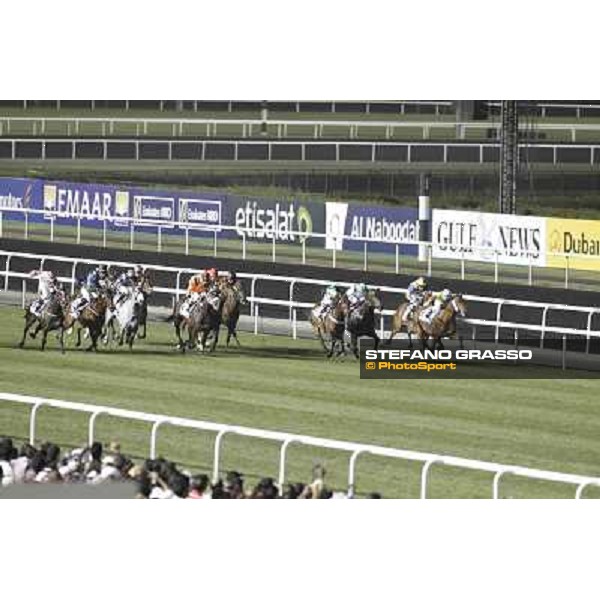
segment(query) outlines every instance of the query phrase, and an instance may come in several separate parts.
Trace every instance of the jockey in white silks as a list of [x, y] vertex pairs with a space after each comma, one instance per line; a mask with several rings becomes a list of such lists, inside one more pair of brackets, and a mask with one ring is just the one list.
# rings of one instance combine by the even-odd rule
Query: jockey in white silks
[[329, 284], [324, 293], [319, 305], [315, 308], [313, 313], [316, 318], [322, 318], [335, 307], [340, 297], [340, 293], [337, 287], [333, 284]]
[[422, 312], [420, 317], [422, 321], [431, 326], [433, 321], [452, 300], [452, 293], [448, 288], [436, 293], [433, 296], [432, 304], [429, 306]]
[[32, 270], [27, 276], [38, 279], [38, 298], [31, 305], [30, 310], [35, 316], [40, 316], [44, 306], [47, 301], [58, 289], [58, 281], [56, 275], [51, 271]]
[[367, 292], [367, 286], [363, 283], [359, 283], [357, 284], [352, 284], [348, 289], [345, 294], [347, 299], [349, 303], [350, 309], [354, 309], [361, 305], [365, 301]]
[[405, 322], [407, 321], [417, 306], [422, 306], [425, 296], [425, 292], [428, 287], [428, 282], [422, 277], [420, 277], [409, 284], [408, 288], [405, 295], [408, 305], [407, 309], [404, 311], [403, 320]]

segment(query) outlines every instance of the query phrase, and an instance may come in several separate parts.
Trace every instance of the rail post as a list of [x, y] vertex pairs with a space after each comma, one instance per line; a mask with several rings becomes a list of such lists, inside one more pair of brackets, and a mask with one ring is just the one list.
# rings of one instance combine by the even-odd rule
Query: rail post
[[26, 281], [24, 278], [22, 281], [22, 296], [21, 305], [22, 309], [25, 309], [26, 301]]
[[185, 231], [185, 255], [189, 255], [189, 228], [190, 227], [186, 226]]
[[336, 262], [337, 264], [336, 257], [336, 243], [334, 238], [334, 242], [332, 250], [332, 268], [336, 269]]
[[368, 268], [368, 250], [367, 245], [368, 247], [368, 243], [366, 240], [364, 243], [364, 250], [363, 267], [363, 271], [367, 272]]
[[242, 239], [242, 260], [246, 260], [246, 235], [245, 231], [241, 231]]
[[495, 257], [494, 268], [494, 283], [496, 284], [498, 283], [499, 267], [499, 253], [496, 249], [494, 252]]
[[105, 411], [94, 411], [90, 417], [88, 429], [88, 445], [91, 446], [94, 441], [94, 432], [95, 422], [97, 417]]
[[295, 341], [297, 338], [297, 309], [294, 307], [292, 310], [292, 336]]
[[493, 484], [493, 499], [495, 500], [499, 499], [499, 486], [500, 480], [503, 475], [507, 473], [509, 473], [509, 471], [505, 470], [500, 470], [494, 475]]
[[10, 270], [10, 263], [12, 256], [13, 255], [8, 255], [6, 259], [5, 270], [4, 287], [4, 291], [8, 291], [9, 276]]
[[365, 452], [366, 450], [362, 449], [358, 449], [353, 452], [350, 458], [349, 462], [348, 481], [348, 489], [347, 494], [348, 498], [353, 498], [355, 490], [355, 467], [357, 458], [360, 454]]
[[562, 339], [562, 371], [566, 370], [566, 357], [567, 343], [567, 339], [566, 334], [563, 334]]
[[303, 237], [301, 241], [302, 247], [302, 264], [305, 265], [306, 263], [306, 237]]
[[54, 242], [54, 225], [55, 217], [53, 216], [51, 216], [50, 221], [50, 241], [53, 242]]
[[225, 429], [220, 431], [217, 435], [215, 441], [214, 452], [213, 475], [213, 484], [218, 482], [219, 477], [219, 466], [220, 462], [221, 446], [222, 440], [225, 434], [229, 431]]
[[162, 227], [159, 223], [157, 231], [157, 252], [161, 253], [162, 249]]
[[427, 499], [427, 492], [428, 474], [430, 469], [432, 465], [438, 463], [442, 463], [441, 459], [435, 458], [426, 461], [423, 466], [421, 474], [421, 478], [420, 499]]
[[74, 261], [72, 265], [71, 278], [71, 295], [73, 295], [75, 290], [76, 276], [76, 269], [78, 262], [79, 261]]
[[279, 492], [279, 496], [283, 496], [283, 487], [285, 480], [285, 471], [286, 455], [288, 446], [294, 441], [293, 438], [288, 438], [283, 442], [280, 450], [279, 465], [278, 484]]
[[464, 248], [465, 247], [461, 248], [461, 280], [464, 280], [465, 278], [465, 263], [464, 252]]
[[258, 335], [258, 326], [259, 308], [259, 304], [255, 302], [254, 307], [254, 335]]
[[532, 254], [530, 250], [528, 253], [528, 285], [531, 286], [533, 285], [533, 273]]
[[590, 349], [590, 341], [591, 323], [593, 316], [594, 311], [593, 310], [588, 313], [586, 332], [586, 353], [590, 354], [589, 353]]
[[217, 257], [218, 248], [217, 235], [217, 229], [214, 229], [214, 237], [213, 252], [213, 256], [216, 257]]
[[81, 243], [81, 219], [80, 215], [78, 215], [77, 220], [77, 238], [76, 243], [79, 244]]
[[133, 250], [134, 246], [134, 225], [133, 220], [130, 225], [130, 250]]
[[549, 306], [545, 306], [543, 310], [541, 327], [540, 344], [540, 348], [543, 348], [544, 344], [545, 336], [545, 331], [547, 319], [547, 313], [549, 309]]
[[105, 218], [103, 221], [103, 248], [106, 248], [107, 244], [107, 223]]
[[428, 248], [427, 262], [428, 264], [427, 269], [427, 273], [428, 277], [431, 277], [432, 271], [432, 245], [430, 244], [429, 243]]
[[176, 278], [176, 290], [175, 297], [177, 303], [179, 300], [180, 291], [180, 287], [182, 271], [180, 269], [177, 273]]
[[272, 262], [275, 263], [276, 261], [276, 237], [275, 233], [273, 233], [272, 242]]
[[396, 243], [395, 248], [395, 273], [398, 274], [399, 274], [399, 245], [400, 244]]
[[25, 212], [25, 216], [24, 233], [24, 239], [28, 240], [28, 233], [29, 225], [28, 212]]
[[37, 401], [33, 406], [30, 414], [29, 439], [29, 443], [34, 446], [35, 443], [36, 419], [38, 409], [45, 403], [42, 401]]
[[152, 428], [151, 432], [150, 449], [150, 458], [155, 460], [156, 456], [156, 452], [157, 438], [158, 428], [163, 424], [169, 422], [167, 420], [161, 419], [154, 422]]

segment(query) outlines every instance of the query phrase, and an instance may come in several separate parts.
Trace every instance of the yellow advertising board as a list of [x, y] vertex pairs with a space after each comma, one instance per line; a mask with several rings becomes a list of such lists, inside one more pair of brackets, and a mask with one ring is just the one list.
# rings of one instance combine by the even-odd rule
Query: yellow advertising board
[[565, 256], [558, 256], [552, 253], [564, 254], [568, 256], [569, 268], [589, 270], [600, 270], [600, 221], [589, 220], [567, 219], [548, 218], [546, 224], [546, 266], [564, 268], [566, 263]]

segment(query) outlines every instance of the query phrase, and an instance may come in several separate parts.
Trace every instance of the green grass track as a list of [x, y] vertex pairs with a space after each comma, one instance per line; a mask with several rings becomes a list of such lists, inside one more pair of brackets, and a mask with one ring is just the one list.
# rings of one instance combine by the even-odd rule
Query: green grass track
[[[240, 425], [407, 449], [443, 453], [457, 456], [588, 475], [600, 474], [600, 410], [598, 381], [577, 380], [453, 381], [360, 381], [355, 360], [329, 362], [322, 356], [317, 341], [241, 334], [242, 349], [219, 348], [216, 355], [180, 354], [172, 349], [173, 335], [168, 324], [151, 323], [148, 340], [138, 342], [133, 351], [112, 349], [93, 354], [71, 348], [62, 356], [52, 336], [47, 352], [39, 352], [37, 340], [23, 350], [16, 349], [22, 326], [22, 311], [4, 307], [0, 311], [0, 390]], [[387, 497], [418, 498], [421, 465], [404, 461], [361, 456], [357, 463], [357, 494], [378, 490]], [[223, 441], [222, 469], [240, 469], [250, 482], [261, 476], [277, 476], [278, 444], [230, 436]], [[213, 435], [164, 426], [159, 433], [158, 452], [197, 472], [211, 472]], [[491, 496], [492, 474], [435, 466], [431, 470], [429, 495], [440, 498], [486, 498]], [[294, 481], [307, 481], [313, 464], [318, 461], [326, 464], [328, 484], [337, 489], [345, 489], [349, 454], [291, 445], [288, 454], [288, 478]], [[50, 439], [65, 447], [86, 442], [86, 415], [43, 407], [38, 414], [38, 440]], [[104, 441], [120, 440], [125, 452], [141, 457], [148, 456], [150, 426], [103, 416], [97, 419], [97, 438]], [[574, 486], [529, 481], [506, 475], [500, 489], [502, 497], [574, 497]], [[28, 431], [28, 407], [5, 402], [0, 403], [0, 434], [26, 439]], [[600, 497], [600, 490], [587, 489], [584, 497]]]

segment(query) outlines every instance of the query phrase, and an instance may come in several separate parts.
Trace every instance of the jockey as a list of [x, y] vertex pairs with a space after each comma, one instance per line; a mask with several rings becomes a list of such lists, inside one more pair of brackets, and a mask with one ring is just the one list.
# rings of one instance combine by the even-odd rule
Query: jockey
[[240, 303], [245, 304], [245, 294], [243, 288], [241, 284], [238, 280], [237, 275], [234, 271], [230, 271], [227, 277], [227, 283], [232, 290], [234, 291], [237, 298]]
[[425, 298], [425, 293], [428, 288], [428, 284], [424, 277], [420, 277], [410, 283], [406, 292], [405, 297], [409, 304], [403, 315], [403, 320], [406, 322], [416, 307], [422, 306]]
[[58, 281], [56, 275], [51, 271], [32, 270], [27, 276], [38, 278], [38, 293], [39, 297], [32, 304], [30, 308], [31, 312], [37, 316], [40, 315], [44, 306], [51, 296], [58, 291]]
[[315, 317], [320, 318], [324, 317], [326, 313], [332, 310], [339, 300], [340, 296], [340, 292], [337, 287], [331, 282], [326, 289], [321, 300], [319, 305], [315, 311]]
[[347, 299], [349, 303], [350, 309], [354, 309], [358, 307], [363, 304], [366, 299], [367, 290], [367, 286], [363, 282], [358, 284], [352, 284], [348, 289], [345, 294]]
[[[211, 275], [211, 279], [206, 294], [207, 301], [209, 302], [215, 311], [219, 310], [221, 300], [220, 295], [221, 291], [217, 279], [216, 281], [216, 276]], [[212, 271], [217, 271], [213, 269]], [[212, 278], [215, 277], [215, 279]]]
[[189, 278], [185, 299], [180, 308], [180, 314], [188, 319], [192, 306], [206, 293], [207, 285], [207, 281], [206, 272], [198, 273]]
[[136, 283], [135, 271], [131, 267], [125, 272], [121, 273], [115, 282], [116, 294], [114, 298], [114, 304], [116, 308], [131, 291], [135, 287]]
[[105, 267], [100, 265], [94, 269], [89, 271], [82, 284], [80, 290], [80, 297], [72, 304], [72, 313], [75, 318], [78, 318], [82, 311], [91, 301], [99, 296], [101, 290], [104, 286], [107, 275], [107, 271]]
[[435, 293], [433, 296], [431, 305], [426, 308], [421, 315], [422, 320], [429, 325], [431, 325], [433, 321], [449, 303], [452, 299], [453, 296], [451, 291], [447, 288], [439, 292]]

